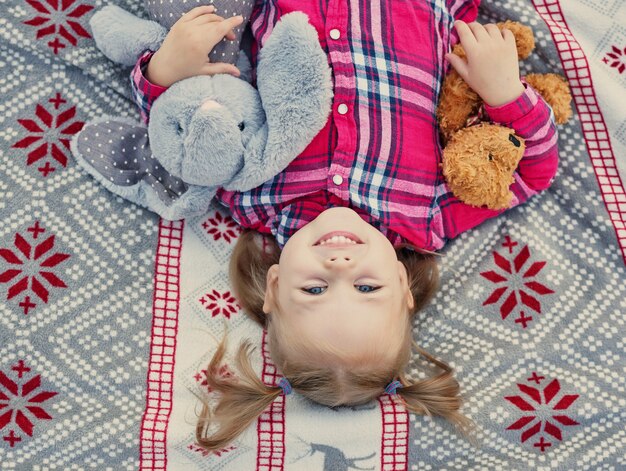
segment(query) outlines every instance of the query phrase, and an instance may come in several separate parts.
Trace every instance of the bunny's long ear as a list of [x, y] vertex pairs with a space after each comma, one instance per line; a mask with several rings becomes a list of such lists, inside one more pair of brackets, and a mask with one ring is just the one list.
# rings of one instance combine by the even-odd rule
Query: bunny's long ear
[[107, 117], [88, 123], [79, 134], [75, 136], [72, 142], [72, 150], [77, 160], [83, 168], [113, 193], [149, 209], [167, 219], [179, 219], [205, 211], [215, 191], [211, 189], [191, 186], [166, 171], [163, 167], [152, 155], [150, 148], [147, 128], [127, 119]]
[[331, 73], [326, 55], [320, 45], [317, 33], [304, 13], [293, 12], [283, 16], [277, 24], [260, 52], [257, 70], [257, 85], [267, 120], [246, 146], [243, 170], [224, 187], [229, 190], [246, 190], [262, 184], [283, 170], [293, 159], [299, 155], [326, 124], [330, 111], [333, 94]]

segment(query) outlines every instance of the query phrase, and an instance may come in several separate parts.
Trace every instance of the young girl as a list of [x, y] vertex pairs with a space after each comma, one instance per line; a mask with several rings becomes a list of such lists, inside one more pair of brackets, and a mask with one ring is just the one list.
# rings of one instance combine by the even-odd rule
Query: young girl
[[[223, 191], [217, 195], [238, 223], [251, 230], [240, 237], [231, 261], [231, 279], [240, 304], [250, 316], [267, 329], [271, 357], [284, 378], [278, 385], [264, 385], [249, 365], [250, 346], [241, 345], [238, 354], [239, 374], [236, 380], [218, 376], [226, 347], [222, 343], [208, 367], [209, 385], [221, 393], [220, 402], [212, 412], [206, 406], [198, 428], [198, 442], [208, 449], [219, 449], [239, 435], [279, 395], [295, 391], [328, 406], [362, 404], [386, 392], [398, 394], [408, 409], [416, 413], [440, 415], [464, 427], [468, 422], [460, 413], [459, 388], [449, 367], [418, 348], [418, 352], [443, 370], [440, 375], [421, 381], [409, 381], [404, 373], [412, 352], [411, 324], [413, 316], [429, 300], [436, 288], [438, 276], [436, 262], [428, 253], [442, 248], [447, 240], [502, 212], [467, 206], [449, 192], [439, 166], [442, 154], [435, 112], [442, 79], [449, 62], [482, 98], [491, 121], [511, 127], [526, 140], [526, 152], [515, 174], [513, 206], [549, 186], [557, 168], [556, 132], [551, 110], [535, 92], [520, 80], [515, 41], [512, 32], [474, 23], [479, 0], [425, 0], [421, 2], [258, 0], [251, 19], [255, 55], [281, 16], [295, 10], [304, 11], [317, 32], [334, 74], [334, 102], [328, 123], [299, 157], [274, 179], [255, 189], [241, 193]], [[196, 74], [239, 73], [233, 66], [207, 63], [207, 56], [215, 44], [242, 22], [240, 17], [221, 19], [210, 5], [193, 9], [178, 21], [157, 53], [146, 52], [133, 71], [134, 92], [146, 118], [153, 100], [172, 83]], [[466, 60], [448, 53], [454, 25], [467, 55]], [[219, 428], [207, 436], [208, 419]]]

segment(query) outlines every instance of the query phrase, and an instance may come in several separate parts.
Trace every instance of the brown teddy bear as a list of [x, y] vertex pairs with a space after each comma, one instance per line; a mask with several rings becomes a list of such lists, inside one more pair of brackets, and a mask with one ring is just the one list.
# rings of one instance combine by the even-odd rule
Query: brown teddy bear
[[[437, 113], [444, 149], [442, 166], [444, 175], [453, 194], [467, 204], [494, 209], [504, 209], [509, 207], [513, 196], [509, 188], [514, 181], [513, 174], [524, 153], [525, 145], [523, 138], [515, 135], [512, 129], [497, 125], [484, 123], [475, 124], [483, 119], [482, 100], [463, 80], [453, 67], [444, 81]], [[552, 108], [558, 125], [565, 123], [572, 115], [571, 96], [568, 84], [564, 78], [555, 74], [529, 74], [523, 79], [537, 91]], [[508, 21], [503, 23], [498, 23], [498, 27], [510, 29], [515, 36], [519, 59], [524, 59], [529, 56], [535, 46], [534, 36], [530, 28], [515, 22]], [[461, 57], [465, 57], [462, 45], [456, 44], [452, 51]]]

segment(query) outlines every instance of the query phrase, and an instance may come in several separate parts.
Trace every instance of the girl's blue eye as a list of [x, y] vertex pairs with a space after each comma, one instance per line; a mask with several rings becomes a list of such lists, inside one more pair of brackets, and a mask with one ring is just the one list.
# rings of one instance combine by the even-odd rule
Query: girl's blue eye
[[379, 286], [365, 285], [356, 285], [354, 286], [358, 289], [357, 290], [363, 293], [368, 293], [373, 292], [379, 289], [380, 288]]
[[316, 286], [314, 287], [306, 288], [302, 288], [303, 291], [309, 294], [316, 295], [322, 294], [327, 288], [328, 287], [320, 286]]

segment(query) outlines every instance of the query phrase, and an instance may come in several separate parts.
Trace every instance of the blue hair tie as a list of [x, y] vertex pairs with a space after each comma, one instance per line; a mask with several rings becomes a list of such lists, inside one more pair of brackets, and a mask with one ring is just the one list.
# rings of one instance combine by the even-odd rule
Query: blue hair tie
[[278, 388], [279, 386], [282, 390], [284, 396], [289, 395], [292, 391], [292, 387], [287, 378], [283, 377], [278, 383]]
[[403, 387], [402, 383], [398, 380], [396, 380], [391, 382], [386, 386], [385, 391], [386, 394], [396, 394], [397, 389], [399, 389]]

